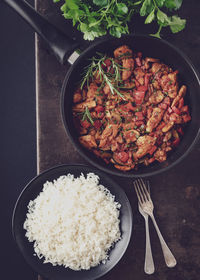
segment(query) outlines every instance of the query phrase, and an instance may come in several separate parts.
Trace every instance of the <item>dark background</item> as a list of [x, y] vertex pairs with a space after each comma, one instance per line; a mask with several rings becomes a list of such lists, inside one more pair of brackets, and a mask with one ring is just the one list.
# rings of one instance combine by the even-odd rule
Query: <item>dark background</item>
[[35, 57], [34, 34], [30, 27], [26, 25], [22, 19], [3, 3], [0, 1], [0, 88], [1, 93], [0, 110], [0, 125], [1, 129], [0, 144], [1, 150], [0, 154], [1, 198], [0, 210], [1, 220], [1, 248], [0, 252], [1, 258], [1, 274], [0, 278], [8, 280], [15, 279], [28, 280], [37, 279], [35, 275], [25, 262], [17, 249], [12, 237], [11, 226], [11, 219], [13, 208], [17, 198], [21, 191], [31, 178], [36, 175], [36, 130], [35, 97]]
[[[35, 59], [34, 34], [30, 27], [25, 24], [23, 20], [4, 4], [0, 0], [0, 83], [1, 87], [0, 118], [1, 135], [0, 139], [1, 155], [0, 167], [1, 183], [1, 200], [0, 209], [2, 225], [1, 228], [1, 272], [2, 278], [9, 280], [14, 279], [29, 280], [36, 279], [36, 274], [30, 269], [21, 256], [13, 240], [11, 230], [11, 220], [13, 208], [17, 198], [24, 187], [36, 174], [36, 137], [35, 70]], [[200, 46], [200, 0], [185, 0], [179, 14], [183, 17], [187, 19], [187, 27], [183, 32], [173, 35], [164, 30], [164, 38], [181, 48], [189, 57], [200, 71], [200, 58], [199, 54]], [[131, 26], [131, 29], [145, 33], [155, 32], [154, 26], [144, 26], [142, 18], [138, 18]], [[186, 280], [198, 280], [196, 278]], [[33, 0], [28, 1], [33, 4]], [[178, 278], [170, 280], [180, 280]], [[54, 15], [51, 19], [54, 20]]]

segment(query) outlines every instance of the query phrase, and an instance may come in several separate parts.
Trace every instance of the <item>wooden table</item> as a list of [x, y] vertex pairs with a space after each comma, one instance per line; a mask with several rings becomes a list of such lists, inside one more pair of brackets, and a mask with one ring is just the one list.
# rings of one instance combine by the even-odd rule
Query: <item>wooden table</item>
[[[152, 189], [152, 196], [155, 203], [155, 214], [161, 230], [166, 241], [176, 257], [178, 262], [177, 266], [172, 269], [166, 268], [158, 239], [151, 222], [150, 229], [152, 247], [156, 270], [155, 274], [151, 276], [145, 275], [143, 268], [144, 264], [145, 240], [145, 235], [144, 220], [138, 212], [136, 196], [133, 189], [132, 180], [111, 176], [123, 187], [129, 198], [132, 206], [133, 214], [133, 234], [128, 248], [124, 256], [115, 268], [101, 279], [108, 280], [124, 279], [127, 280], [157, 279], [162, 280], [198, 280], [200, 272], [200, 188], [200, 142], [193, 151], [183, 162], [169, 171], [157, 176], [150, 178]], [[61, 66], [52, 55], [47, 52], [44, 44], [36, 36], [36, 53], [37, 107], [37, 159], [38, 173], [55, 165], [66, 163], [87, 163], [77, 152], [67, 137], [61, 118], [60, 107], [60, 94], [62, 83], [69, 66]], [[199, 14], [200, 8], [200, 1], [190, 0], [192, 1], [185, 1], [180, 14], [188, 19], [188, 24], [186, 29], [182, 32], [176, 35], [165, 33], [165, 38], [177, 46], [189, 56], [200, 71], [200, 18]], [[71, 23], [65, 20], [61, 15], [58, 5], [53, 4], [51, 0], [36, 0], [36, 5], [37, 9], [65, 32], [73, 36], [81, 37], [76, 30], [71, 28]], [[134, 30], [146, 33], [155, 31], [154, 27], [142, 25], [143, 19], [137, 17], [133, 24]]]

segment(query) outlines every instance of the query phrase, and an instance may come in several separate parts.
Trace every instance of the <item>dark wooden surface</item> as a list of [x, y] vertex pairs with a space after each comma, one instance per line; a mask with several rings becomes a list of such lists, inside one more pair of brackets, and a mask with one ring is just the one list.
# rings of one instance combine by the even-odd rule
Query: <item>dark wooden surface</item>
[[[145, 279], [174, 280], [199, 280], [200, 268], [200, 153], [200, 143], [198, 143], [195, 148], [187, 158], [180, 164], [166, 173], [150, 178], [153, 202], [155, 202], [155, 216], [165, 239], [175, 256], [178, 263], [176, 267], [172, 269], [167, 268], [165, 264], [157, 235], [151, 223], [150, 224], [150, 231], [152, 248], [156, 271], [154, 275], [149, 276], [144, 273], [145, 232], [144, 221], [137, 209], [137, 202], [135, 193], [133, 189], [132, 180], [117, 177], [113, 177], [124, 189], [130, 200], [133, 211], [133, 232], [130, 244], [124, 256], [117, 266], [105, 276], [100, 279], [106, 280], [123, 279], [130, 280], [134, 279], [139, 280]], [[60, 111], [60, 94], [62, 83], [69, 66], [62, 66], [46, 50], [45, 46], [37, 37], [36, 42], [36, 58], [37, 62], [36, 66], [37, 109], [37, 137], [38, 141], [37, 146], [38, 152], [37, 156], [38, 172], [42, 171], [55, 165], [66, 163], [86, 163], [84, 159], [80, 156], [72, 145], [67, 136], [62, 123]], [[172, 35], [166, 31], [163, 37], [177, 46], [188, 55], [200, 72], [200, 1], [191, 0], [191, 1], [184, 0], [183, 6], [180, 12], [181, 16], [187, 18], [188, 23], [186, 29], [182, 32], [176, 35]], [[59, 5], [55, 5], [49, 0], [36, 0], [37, 9], [66, 33], [81, 38], [81, 36], [76, 30], [71, 28], [71, 23], [63, 19], [59, 10]], [[155, 26], [143, 26], [143, 19], [137, 18], [131, 25], [131, 30], [143, 33], [156, 32]]]

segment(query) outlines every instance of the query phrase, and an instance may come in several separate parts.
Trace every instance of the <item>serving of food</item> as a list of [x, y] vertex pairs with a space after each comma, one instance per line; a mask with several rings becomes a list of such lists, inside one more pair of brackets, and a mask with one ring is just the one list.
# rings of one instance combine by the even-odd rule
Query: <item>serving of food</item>
[[118, 170], [127, 171], [133, 169], [137, 169], [141, 165], [147, 166], [155, 161], [162, 162], [167, 159], [167, 153], [178, 146], [184, 133], [184, 125], [191, 120], [189, 108], [184, 99], [187, 89], [185, 85], [179, 85], [178, 80], [178, 71], [163, 63], [157, 58], [143, 57], [141, 52], [134, 53], [127, 45], [124, 45], [114, 50], [114, 57], [98, 54], [98, 57], [93, 57], [91, 64], [87, 67], [81, 84], [74, 93], [73, 98], [73, 114], [74, 122], [79, 136], [79, 140], [81, 144], [107, 163], [112, 163]]
[[61, 176], [52, 182], [47, 181], [43, 186], [43, 189], [35, 199], [30, 201], [28, 205], [28, 211], [24, 225], [26, 232], [26, 236], [30, 242], [34, 242], [34, 250], [36, 255], [46, 263], [50, 263], [54, 266], [57, 265], [76, 270], [88, 270], [92, 267], [94, 267], [101, 263], [105, 263], [109, 256], [110, 250], [117, 241], [121, 238], [120, 226], [120, 221], [119, 217], [121, 204], [115, 201], [115, 196], [111, 194], [109, 190], [99, 183], [99, 177], [93, 173], [88, 173], [87, 176], [81, 175], [75, 178], [74, 175], [69, 174]]

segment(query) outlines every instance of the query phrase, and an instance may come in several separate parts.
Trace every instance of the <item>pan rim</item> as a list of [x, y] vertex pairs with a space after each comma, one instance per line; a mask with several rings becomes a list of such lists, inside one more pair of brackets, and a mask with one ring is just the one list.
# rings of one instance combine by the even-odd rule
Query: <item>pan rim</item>
[[[113, 39], [109, 37], [100, 40], [85, 49], [70, 68], [67, 73], [64, 80], [61, 91], [60, 107], [62, 118], [63, 123], [67, 134], [70, 140], [73, 145], [77, 150], [82, 157], [87, 160], [90, 164], [103, 171], [109, 174], [129, 178], [134, 178], [141, 177], [143, 178], [157, 175], [165, 172], [177, 165], [190, 154], [196, 144], [200, 138], [200, 123], [196, 135], [190, 145], [184, 153], [172, 163], [169, 164], [169, 165], [157, 170], [144, 173], [138, 173], [136, 174], [132, 173], [128, 173], [118, 170], [111, 170], [101, 165], [94, 161], [85, 154], [83, 150], [74, 140], [71, 134], [66, 121], [64, 108], [65, 90], [69, 81], [69, 79], [73, 70], [78, 64], [80, 59], [93, 49], [99, 45], [104, 42], [108, 42]], [[174, 45], [163, 39], [156, 38], [145, 34], [136, 33], [134, 34], [125, 35], [120, 38], [114, 40], [119, 40], [125, 38], [130, 38], [141, 37], [146, 38], [157, 41], [160, 41], [180, 55], [180, 57], [184, 60], [191, 70], [194, 75], [197, 82], [200, 90], [200, 75], [193, 63], [188, 57], [188, 56], [179, 49]], [[200, 99], [200, 93], [199, 96]]]

